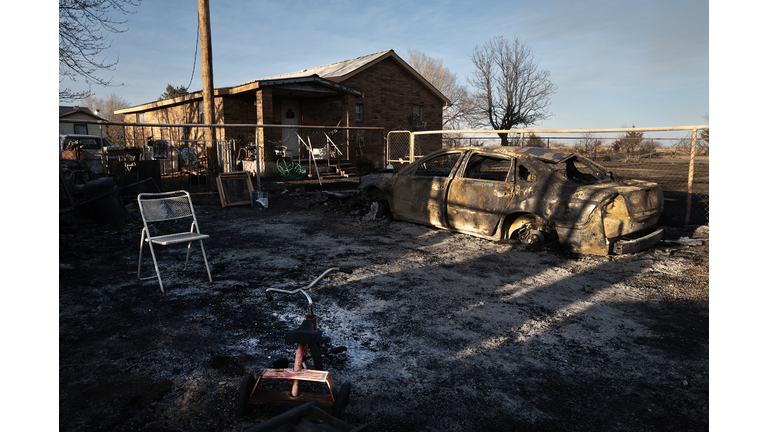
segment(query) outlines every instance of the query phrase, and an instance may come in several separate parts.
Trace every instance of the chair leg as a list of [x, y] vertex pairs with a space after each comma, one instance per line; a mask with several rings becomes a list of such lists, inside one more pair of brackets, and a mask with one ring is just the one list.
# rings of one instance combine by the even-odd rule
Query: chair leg
[[157, 277], [158, 280], [160, 285], [161, 290], [164, 294], [164, 289], [162, 281], [157, 263], [156, 258], [152, 244], [150, 242], [149, 246], [152, 257]]
[[209, 267], [202, 240], [200, 240], [200, 245], [201, 249], [204, 259], [205, 264], [209, 279], [210, 282], [212, 282], [212, 278]]
[[[147, 280], [154, 279], [158, 279], [162, 293], [164, 290], [162, 283], [153, 248], [150, 242], [145, 242], [146, 238], [147, 238], [145, 229], [143, 229], [141, 238], [140, 243], [140, 248], [138, 268], [137, 275], [138, 279], [142, 281]], [[145, 243], [149, 243], [150, 250], [152, 257], [156, 273], [156, 276], [142, 277], [141, 274], [141, 270], [143, 258], [143, 247]]]
[[[212, 278], [206, 256], [202, 240], [199, 241], [201, 249], [201, 250], [204, 260], [207, 272], [209, 279], [210, 282], [212, 282]], [[191, 248], [191, 243], [193, 242], [188, 242], [187, 255], [184, 270], [186, 270], [190, 256]]]
[[190, 258], [191, 247], [192, 241], [188, 242], [187, 253], [186, 258], [185, 265], [183, 270], [186, 270], [188, 265], [189, 258]]
[[139, 280], [143, 280], [141, 276], [142, 258], [143, 246], [145, 242], [146, 229], [142, 229], [142, 233], [140, 243], [140, 249], [138, 267], [137, 276]]

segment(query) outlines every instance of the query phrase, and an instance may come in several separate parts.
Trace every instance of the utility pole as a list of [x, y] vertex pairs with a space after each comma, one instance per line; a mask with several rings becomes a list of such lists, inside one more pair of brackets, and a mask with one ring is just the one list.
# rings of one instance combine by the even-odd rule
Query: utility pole
[[[198, 0], [198, 8], [200, 32], [201, 60], [201, 65], [203, 85], [204, 124], [215, 124], [215, 116], [213, 77], [212, 54], [209, 0]], [[218, 172], [218, 164], [216, 148], [215, 144], [216, 134], [215, 128], [211, 127], [209, 133], [205, 134], [210, 141], [207, 142], [208, 169], [208, 180], [209, 184], [215, 184], [215, 178]]]

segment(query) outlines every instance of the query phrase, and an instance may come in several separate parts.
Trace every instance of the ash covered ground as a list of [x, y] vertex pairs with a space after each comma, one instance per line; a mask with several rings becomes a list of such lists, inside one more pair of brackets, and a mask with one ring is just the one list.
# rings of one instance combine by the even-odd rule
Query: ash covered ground
[[287, 410], [280, 407], [259, 407], [244, 417], [236, 412], [237, 395], [242, 378], [294, 354], [283, 333], [301, 323], [307, 303], [299, 296], [265, 299], [265, 287], [292, 289], [307, 284], [329, 267], [352, 267], [352, 274], [332, 273], [310, 290], [324, 335], [348, 350], [325, 361], [337, 384], [348, 380], [353, 388], [342, 420], [356, 427], [365, 423], [370, 431], [596, 431], [701, 431], [709, 428], [709, 242], [675, 243], [682, 237], [706, 237], [706, 229], [666, 227], [665, 241], [649, 251], [622, 257], [573, 256], [553, 248], [533, 251], [515, 243], [498, 243], [404, 222], [371, 219], [353, 198], [287, 188], [269, 193], [269, 209], [219, 206], [216, 200], [195, 204], [201, 230], [212, 236], [205, 243], [214, 281], [208, 283], [199, 250], [194, 246], [189, 270], [183, 271], [184, 247], [167, 247], [158, 253], [166, 290], [162, 294], [156, 281], [138, 282], [136, 274], [141, 224], [137, 213], [134, 220], [100, 225], [73, 214], [61, 217], [59, 253], [59, 426], [61, 431], [242, 431]]

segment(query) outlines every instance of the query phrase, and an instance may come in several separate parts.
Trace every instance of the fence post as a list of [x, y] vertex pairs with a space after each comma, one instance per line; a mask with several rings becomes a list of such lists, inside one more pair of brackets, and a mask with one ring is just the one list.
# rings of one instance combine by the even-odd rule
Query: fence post
[[414, 162], [415, 158], [414, 154], [415, 150], [415, 135], [411, 133], [409, 133], [409, 145], [410, 147], [409, 162]]
[[694, 175], [694, 166], [696, 147], [697, 134], [698, 130], [694, 128], [692, 132], [691, 150], [689, 166], [688, 183], [686, 206], [686, 214], [685, 218], [684, 225], [688, 225], [690, 221], [690, 217], [692, 200], [692, 191]]
[[386, 144], [385, 149], [385, 156], [384, 165], [383, 165], [386, 170], [387, 165], [388, 166], [390, 158], [390, 132], [387, 132], [385, 140]]
[[654, 148], [653, 143], [653, 138], [651, 138], [650, 141], [650, 146], [649, 161], [653, 160], [652, 159], [653, 151]]

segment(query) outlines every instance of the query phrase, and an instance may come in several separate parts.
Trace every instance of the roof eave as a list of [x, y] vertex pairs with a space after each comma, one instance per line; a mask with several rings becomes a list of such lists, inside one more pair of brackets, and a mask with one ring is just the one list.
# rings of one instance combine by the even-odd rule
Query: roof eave
[[[167, 107], [199, 99], [202, 99], [202, 91], [191, 93], [171, 99], [167, 99], [148, 103], [132, 107], [114, 111], [115, 114], [129, 114]], [[220, 96], [222, 93], [218, 91], [222, 89], [214, 89], [214, 96]]]

